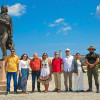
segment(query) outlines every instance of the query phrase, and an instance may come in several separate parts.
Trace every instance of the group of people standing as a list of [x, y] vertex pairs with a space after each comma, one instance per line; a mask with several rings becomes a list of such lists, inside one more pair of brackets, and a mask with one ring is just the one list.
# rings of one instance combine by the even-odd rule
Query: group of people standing
[[[37, 53], [34, 53], [33, 55], [33, 59], [31, 59], [29, 63], [27, 54], [23, 54], [19, 60], [19, 57], [15, 55], [15, 49], [11, 49], [11, 55], [7, 56], [5, 60], [5, 71], [7, 75], [7, 93], [5, 94], [9, 94], [10, 92], [10, 83], [11, 77], [13, 74], [14, 86], [14, 92], [17, 93], [17, 89], [21, 89], [22, 91], [22, 93], [26, 93], [27, 95], [29, 93], [26, 88], [27, 88], [27, 82], [29, 74], [29, 65], [32, 70], [32, 74], [31, 72], [32, 78], [32, 92], [36, 91], [35, 90], [35, 81], [37, 76], [37, 86], [38, 92], [41, 92], [40, 85], [41, 82], [44, 85], [45, 89], [43, 92], [48, 93], [49, 83], [52, 79], [52, 74], [54, 75], [55, 87], [56, 88], [52, 91], [60, 93], [61, 91], [61, 76], [62, 72], [64, 75], [64, 79], [65, 91], [68, 92], [68, 91], [71, 92], [75, 91], [76, 92], [85, 92], [84, 90], [83, 73], [85, 72], [83, 66], [82, 67], [82, 62], [80, 59], [80, 54], [78, 53], [77, 52], [75, 57], [71, 55], [70, 54], [70, 50], [68, 49], [65, 50], [66, 55], [64, 57], [60, 58], [58, 52], [54, 52], [54, 57], [51, 62], [50, 58], [49, 60], [47, 53], [43, 53], [42, 57], [42, 61], [40, 58], [39, 59]], [[89, 54], [87, 54], [85, 58], [85, 63], [86, 61], [87, 65], [88, 65], [87, 70], [88, 79], [89, 89], [85, 91], [87, 92], [91, 92], [92, 90], [92, 75], [94, 75], [95, 83], [97, 90], [96, 92], [99, 93], [99, 88], [98, 73], [98, 69], [96, 65], [98, 64], [99, 60], [99, 56], [95, 53], [94, 52], [96, 49], [92, 46], [91, 46], [87, 49], [89, 50]], [[72, 75], [74, 72], [75, 81], [74, 90], [72, 90]], [[17, 76], [19, 73], [18, 84], [17, 81]], [[68, 84], [68, 78], [69, 80], [69, 87]]]

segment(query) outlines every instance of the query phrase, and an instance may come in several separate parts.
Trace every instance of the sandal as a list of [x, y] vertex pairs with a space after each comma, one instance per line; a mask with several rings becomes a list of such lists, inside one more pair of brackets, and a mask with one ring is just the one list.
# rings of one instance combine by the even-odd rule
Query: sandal
[[49, 90], [45, 90], [44, 93], [47, 93], [48, 91]]
[[45, 90], [41, 91], [43, 92], [47, 91]]
[[27, 91], [23, 92], [26, 94], [29, 94], [29, 92]]

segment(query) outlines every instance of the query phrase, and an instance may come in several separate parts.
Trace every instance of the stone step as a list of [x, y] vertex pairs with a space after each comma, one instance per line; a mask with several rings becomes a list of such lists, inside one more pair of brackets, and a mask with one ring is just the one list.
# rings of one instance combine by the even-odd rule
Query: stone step
[[5, 81], [0, 81], [0, 85], [6, 85], [7, 82]]
[[6, 91], [6, 85], [0, 85], [0, 91], [3, 91], [1, 92]]

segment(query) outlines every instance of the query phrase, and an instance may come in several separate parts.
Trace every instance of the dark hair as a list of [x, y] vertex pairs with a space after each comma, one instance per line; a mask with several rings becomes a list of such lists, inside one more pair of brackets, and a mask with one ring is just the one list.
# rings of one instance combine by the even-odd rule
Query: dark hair
[[54, 54], [57, 53], [59, 52], [54, 52]]
[[76, 53], [77, 56], [79, 54], [80, 56], [80, 53]]
[[47, 53], [43, 53], [42, 58], [43, 60], [44, 58], [43, 59], [44, 54], [46, 54], [48, 58], [48, 54]]
[[23, 54], [20, 59], [21, 61], [23, 59], [24, 55], [26, 55], [27, 56], [26, 59], [27, 61], [28, 57], [28, 55], [26, 54]]
[[15, 49], [10, 49], [10, 51], [13, 50], [15, 51]]

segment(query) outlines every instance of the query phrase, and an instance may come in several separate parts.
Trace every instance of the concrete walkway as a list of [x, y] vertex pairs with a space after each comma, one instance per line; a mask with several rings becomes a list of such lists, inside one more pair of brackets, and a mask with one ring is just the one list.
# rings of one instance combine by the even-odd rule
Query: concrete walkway
[[[22, 94], [21, 91], [18, 91], [18, 94], [14, 94], [13, 91], [11, 92], [12, 93], [6, 96], [4, 92], [2, 93], [0, 93], [0, 100], [19, 100], [17, 99], [24, 100], [62, 100], [60, 99], [65, 100], [100, 100], [100, 93], [95, 93], [96, 91], [95, 83], [94, 82], [94, 77], [93, 80], [93, 92], [88, 93], [86, 92], [81, 93], [71, 92], [64, 92], [65, 90], [64, 86], [64, 82], [63, 73], [61, 78], [62, 82], [62, 92], [60, 93], [56, 93], [51, 91], [55, 88], [54, 80], [52, 76], [52, 81], [50, 83], [49, 91], [48, 93], [40, 92], [42, 93], [37, 92], [37, 91], [36, 89], [34, 93], [26, 94]], [[85, 72], [84, 77], [84, 88], [85, 90], [89, 88], [88, 87], [87, 75]], [[31, 87], [32, 89], [31, 85], [32, 81], [31, 83], [31, 74], [29, 77], [27, 89], [30, 93], [31, 91]], [[44, 90], [44, 87], [41, 83], [41, 90]], [[73, 89], [74, 87], [74, 74], [73, 76]], [[100, 76], [100, 74], [98, 75]], [[98, 78], [100, 79], [100, 77]]]

